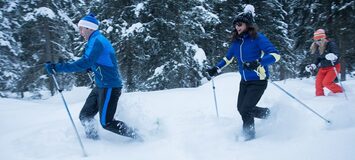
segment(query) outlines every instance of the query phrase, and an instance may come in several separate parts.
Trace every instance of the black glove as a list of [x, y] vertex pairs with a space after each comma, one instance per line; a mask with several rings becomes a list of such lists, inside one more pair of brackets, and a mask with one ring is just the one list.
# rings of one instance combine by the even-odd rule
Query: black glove
[[219, 68], [215, 66], [216, 67], [214, 67], [207, 69], [206, 70], [210, 77], [211, 76], [212, 77], [218, 74], [219, 72]]
[[93, 69], [90, 68], [86, 69], [87, 74], [88, 73], [91, 73], [93, 71], [91, 70]]
[[248, 70], [252, 70], [250, 71], [255, 70], [260, 66], [260, 64], [259, 60], [255, 60], [255, 61], [248, 62], [244, 62], [243, 64], [243, 68], [247, 69]]
[[56, 73], [55, 66], [55, 64], [50, 62], [51, 61], [47, 62], [46, 61], [45, 68], [46, 70], [49, 75], [54, 74]]

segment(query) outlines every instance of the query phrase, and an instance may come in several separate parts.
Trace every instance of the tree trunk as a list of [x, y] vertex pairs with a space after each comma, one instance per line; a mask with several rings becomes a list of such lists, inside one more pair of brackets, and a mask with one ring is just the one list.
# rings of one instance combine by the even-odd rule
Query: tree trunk
[[[52, 53], [51, 50], [51, 38], [49, 29], [49, 25], [47, 20], [44, 20], [43, 29], [44, 34], [45, 38], [45, 47], [44, 56], [46, 61], [50, 61], [53, 62], [54, 58]], [[52, 97], [55, 93], [55, 89], [54, 85], [53, 80], [49, 80], [49, 87]]]
[[[279, 80], [283, 80], [286, 79], [286, 72], [285, 74], [286, 71], [284, 66], [282, 65], [280, 65], [279, 78]], [[274, 65], [274, 71], [273, 69], [274, 73], [276, 70]]]
[[[341, 81], [345, 81], [346, 79], [346, 61], [344, 57], [342, 58], [340, 58], [340, 62], [341, 68], [340, 72], [341, 74]], [[343, 54], [341, 55], [345, 56], [345, 52], [342, 46], [342, 40], [338, 35], [339, 39], [339, 51], [340, 51], [339, 55]]]

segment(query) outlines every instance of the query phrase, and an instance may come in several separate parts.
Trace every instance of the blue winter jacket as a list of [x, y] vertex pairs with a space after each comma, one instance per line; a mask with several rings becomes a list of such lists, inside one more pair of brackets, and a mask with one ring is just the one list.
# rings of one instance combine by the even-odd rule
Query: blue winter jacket
[[117, 58], [116, 59], [115, 51], [108, 39], [103, 36], [97, 29], [90, 36], [85, 48], [84, 54], [82, 58], [72, 63], [59, 63], [55, 65], [55, 70], [58, 72], [76, 72], [85, 71], [90, 68], [95, 74], [95, 82], [97, 87], [102, 88], [122, 88], [122, 82], [120, 74], [119, 74]]
[[[271, 42], [261, 33], [257, 33], [257, 38], [252, 38], [249, 34], [245, 34], [239, 39], [233, 41], [226, 55], [216, 66], [221, 69], [231, 63], [235, 57], [238, 61], [239, 71], [241, 75], [243, 80], [247, 81], [252, 80], [266, 80], [269, 76], [269, 72], [267, 66], [278, 61], [280, 57], [279, 53]], [[243, 68], [243, 63], [254, 61], [258, 59], [261, 65], [256, 70], [250, 71], [252, 70], [247, 70]]]

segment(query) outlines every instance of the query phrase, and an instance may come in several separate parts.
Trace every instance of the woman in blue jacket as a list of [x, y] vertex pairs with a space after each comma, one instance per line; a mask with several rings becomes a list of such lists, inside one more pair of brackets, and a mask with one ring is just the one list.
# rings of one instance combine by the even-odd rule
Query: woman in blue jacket
[[255, 138], [254, 117], [263, 119], [267, 118], [270, 113], [270, 109], [256, 106], [267, 86], [267, 80], [269, 76], [268, 65], [275, 63], [280, 59], [279, 53], [274, 46], [262, 33], [258, 32], [254, 19], [254, 7], [251, 5], [247, 5], [242, 13], [238, 14], [236, 18], [234, 19], [233, 24], [234, 29], [232, 39], [232, 43], [225, 57], [214, 67], [207, 70], [210, 76], [214, 76], [221, 72], [222, 69], [232, 62], [235, 57], [238, 61], [239, 71], [241, 75], [240, 87], [238, 95], [238, 100], [237, 107], [243, 121], [243, 132], [242, 136], [244, 140], [250, 140]]

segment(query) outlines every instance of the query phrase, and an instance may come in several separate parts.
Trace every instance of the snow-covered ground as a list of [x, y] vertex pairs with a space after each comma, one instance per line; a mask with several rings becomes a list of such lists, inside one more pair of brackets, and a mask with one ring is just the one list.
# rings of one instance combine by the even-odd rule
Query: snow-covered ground
[[24, 160], [39, 159], [48, 160], [55, 159], [66, 160], [70, 159], [105, 160], [115, 159], [134, 160], [271, 160], [352, 160], [355, 156], [355, 95], [354, 91], [355, 79], [348, 78], [344, 84], [349, 100], [345, 100], [344, 94], [321, 97], [314, 97], [314, 79], [294, 79], [285, 81], [275, 82], [325, 117], [333, 122], [328, 126], [324, 121], [309, 111], [270, 83], [259, 105], [272, 108], [272, 116], [267, 120], [256, 120], [257, 139], [251, 141], [243, 142], [237, 141], [236, 137], [240, 133], [242, 122], [236, 108], [236, 100], [240, 78], [239, 73], [226, 73], [215, 78], [218, 106], [220, 118], [216, 117], [212, 88], [210, 81], [199, 88], [164, 90], [166, 91], [126, 93], [121, 96], [116, 117], [140, 129], [145, 138], [145, 143], [131, 141], [100, 128], [101, 139], [97, 141], [90, 140], [85, 138], [83, 129], [78, 119], [79, 112], [90, 90], [86, 88], [77, 88], [70, 92], [63, 92], [66, 98], [74, 120], [89, 156], [84, 158], [60, 96], [57, 95], [46, 100], [30, 100], [0, 99], [0, 160]]

